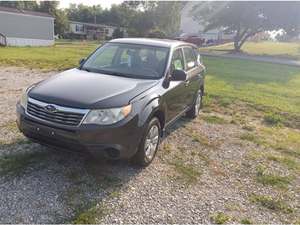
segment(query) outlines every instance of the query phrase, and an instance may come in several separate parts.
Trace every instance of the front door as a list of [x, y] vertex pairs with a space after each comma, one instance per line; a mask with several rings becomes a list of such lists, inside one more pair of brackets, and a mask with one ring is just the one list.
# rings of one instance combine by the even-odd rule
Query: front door
[[[186, 82], [184, 81], [171, 81], [165, 96], [166, 106], [167, 106], [166, 121], [168, 123], [182, 112], [183, 112], [186, 107], [187, 107], [186, 100]], [[176, 70], [185, 70], [185, 66], [182, 48], [177, 48], [179, 49], [174, 50], [171, 63], [170, 74], [172, 75], [173, 71]]]

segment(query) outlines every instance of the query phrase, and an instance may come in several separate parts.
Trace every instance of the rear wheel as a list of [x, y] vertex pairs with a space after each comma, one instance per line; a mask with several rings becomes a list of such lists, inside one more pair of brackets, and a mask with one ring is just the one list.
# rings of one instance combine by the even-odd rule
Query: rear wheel
[[155, 118], [152, 118], [148, 124], [144, 137], [143, 137], [138, 150], [133, 159], [136, 164], [143, 166], [147, 166], [151, 163], [154, 158], [157, 151], [161, 136], [161, 127], [158, 118], [154, 117]]
[[186, 116], [189, 118], [195, 118], [197, 117], [199, 113], [201, 108], [202, 108], [202, 99], [203, 95], [201, 90], [200, 90], [197, 95], [196, 97], [196, 101], [195, 102], [189, 111], [187, 111]]

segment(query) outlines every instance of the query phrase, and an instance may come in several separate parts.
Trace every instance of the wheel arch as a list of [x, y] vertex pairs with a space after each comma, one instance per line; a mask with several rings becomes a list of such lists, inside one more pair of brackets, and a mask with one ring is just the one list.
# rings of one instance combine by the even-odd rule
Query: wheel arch
[[144, 107], [141, 114], [139, 124], [140, 122], [140, 126], [142, 126], [149, 122], [153, 117], [157, 117], [160, 123], [162, 130], [165, 126], [166, 122], [166, 117], [164, 108], [162, 104], [161, 99], [159, 96], [155, 96], [157, 97], [151, 98], [151, 99]]

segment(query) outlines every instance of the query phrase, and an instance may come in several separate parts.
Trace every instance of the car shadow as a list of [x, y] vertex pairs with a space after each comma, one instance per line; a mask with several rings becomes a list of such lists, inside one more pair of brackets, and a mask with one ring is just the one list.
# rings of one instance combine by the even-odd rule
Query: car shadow
[[164, 134], [163, 137], [162, 141], [164, 140], [171, 134], [180, 128], [184, 128], [185, 127], [194, 120], [186, 117], [183, 117], [181, 118], [175, 122], [169, 125], [167, 129], [166, 129]]

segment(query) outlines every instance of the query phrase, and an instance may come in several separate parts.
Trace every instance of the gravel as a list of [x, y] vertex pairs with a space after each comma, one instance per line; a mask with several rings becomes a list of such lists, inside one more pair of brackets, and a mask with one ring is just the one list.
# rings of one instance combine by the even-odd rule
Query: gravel
[[[25, 139], [17, 130], [14, 124], [15, 116], [15, 104], [23, 89], [33, 83], [50, 76], [55, 73], [43, 73], [39, 71], [16, 68], [1, 68], [0, 81], [0, 191], [0, 223], [68, 223], [82, 213], [95, 206], [104, 207], [109, 210], [103, 215], [95, 214], [96, 222], [103, 223], [209, 223], [213, 222], [211, 216], [221, 211], [230, 217], [230, 223], [240, 223], [241, 219], [248, 218], [255, 223], [293, 223], [299, 215], [299, 195], [297, 191], [297, 185], [300, 179], [296, 179], [297, 184], [289, 188], [287, 192], [262, 185], [255, 181], [255, 170], [257, 163], [248, 159], [247, 155], [254, 149], [265, 150], [251, 142], [243, 141], [238, 138], [243, 131], [239, 125], [227, 124], [210, 124], [199, 118], [191, 121], [182, 119], [174, 125], [161, 145], [156, 158], [150, 166], [144, 169], [137, 168], [126, 162], [111, 162], [59, 151], [36, 144], [24, 141]], [[273, 211], [262, 207], [250, 201], [249, 197], [253, 194], [268, 195], [275, 197], [284, 195], [286, 199], [294, 199], [286, 202], [297, 211], [291, 214]], [[8, 166], [2, 160], [14, 163], [15, 157], [23, 157], [31, 153], [33, 157], [25, 157], [18, 169], [18, 173], [1, 173], [2, 166]], [[199, 175], [194, 182], [188, 182], [185, 178], [186, 174], [177, 171], [175, 161], [185, 166], [192, 165], [193, 170], [197, 171]], [[192, 138], [193, 131], [206, 138], [207, 143], [200, 143]]]

